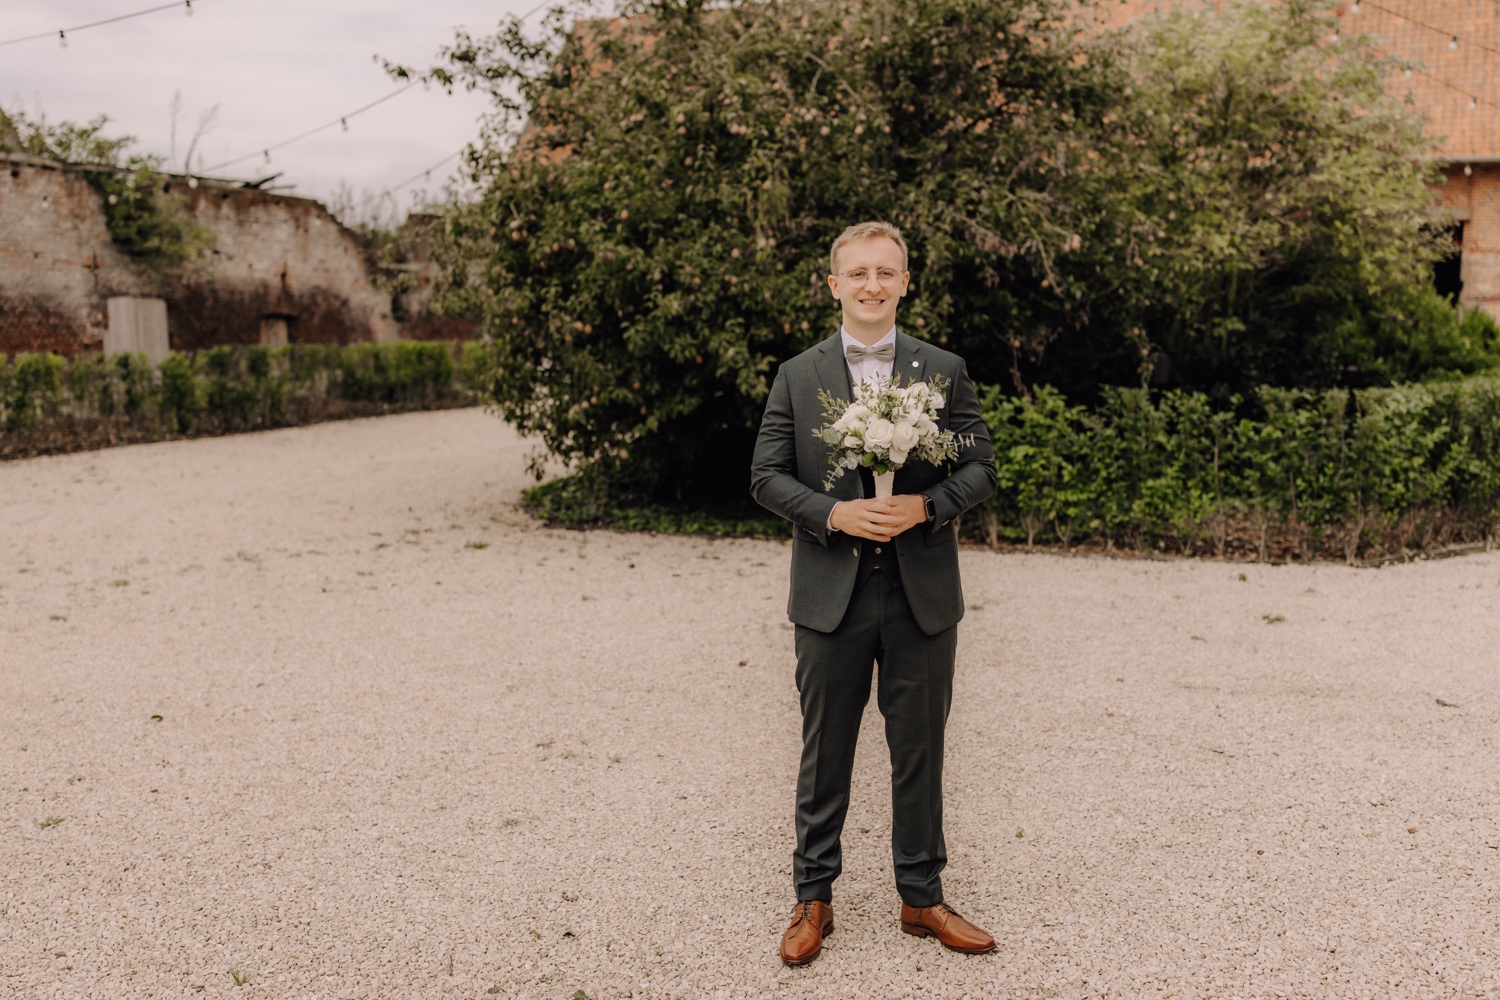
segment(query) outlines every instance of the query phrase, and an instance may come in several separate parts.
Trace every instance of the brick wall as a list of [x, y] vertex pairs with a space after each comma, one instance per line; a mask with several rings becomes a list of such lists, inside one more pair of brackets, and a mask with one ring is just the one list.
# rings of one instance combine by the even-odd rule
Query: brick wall
[[1500, 164], [1477, 163], [1469, 165], [1467, 175], [1464, 166], [1456, 165], [1444, 168], [1445, 181], [1436, 191], [1438, 206], [1452, 213], [1454, 218], [1464, 224], [1461, 260], [1462, 302], [1480, 307], [1500, 318]]
[[164, 179], [214, 235], [214, 252], [199, 266], [159, 282], [142, 273], [109, 239], [99, 193], [88, 183], [86, 171], [19, 154], [0, 154], [0, 352], [51, 350], [68, 355], [101, 347], [106, 322], [105, 301], [115, 295], [157, 296], [167, 300], [171, 348], [188, 351], [218, 344], [257, 343], [269, 320], [283, 320], [289, 342], [348, 342], [408, 337], [467, 336], [467, 324], [430, 316], [424, 296], [403, 296], [400, 323], [393, 315], [391, 294], [377, 286], [359, 241], [316, 201], [206, 182], [192, 189], [180, 178]]

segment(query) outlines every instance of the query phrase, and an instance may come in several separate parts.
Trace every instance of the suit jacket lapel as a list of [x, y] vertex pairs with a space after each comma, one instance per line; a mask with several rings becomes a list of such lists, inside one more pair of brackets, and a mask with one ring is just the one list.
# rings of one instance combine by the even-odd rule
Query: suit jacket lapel
[[843, 355], [841, 337], [837, 334], [818, 345], [822, 355], [816, 361], [815, 366], [822, 388], [832, 395], [848, 403], [852, 398], [852, 387], [847, 364]]
[[896, 338], [895, 353], [892, 374], [893, 379], [898, 378], [901, 385], [909, 385], [915, 382], [924, 380], [926, 359], [924, 355], [922, 342], [905, 334], [898, 329]]
[[[905, 334], [898, 329], [892, 375], [893, 380], [899, 379], [899, 384], [905, 386], [925, 379], [925, 369], [926, 361], [922, 342]], [[898, 470], [893, 485], [893, 492], [900, 494], [904, 492], [903, 485], [905, 468]]]

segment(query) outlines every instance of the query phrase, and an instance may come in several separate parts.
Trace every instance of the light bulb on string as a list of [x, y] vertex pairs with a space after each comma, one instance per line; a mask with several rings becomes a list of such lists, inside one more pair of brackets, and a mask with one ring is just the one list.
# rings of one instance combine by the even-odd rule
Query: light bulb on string
[[1404, 74], [1405, 78], [1410, 79], [1413, 77], [1413, 69], [1409, 67], [1404, 70]]
[[1457, 51], [1459, 44], [1459, 39], [1455, 35], [1448, 44], [1449, 51]]
[[348, 126], [346, 118], [341, 118], [340, 123], [342, 127], [342, 131], [346, 133], [349, 131], [349, 126]]
[[1477, 109], [1478, 105], [1477, 99], [1471, 98], [1471, 99], [1468, 105], [1468, 110], [1472, 111]]
[[1463, 172], [1466, 177], [1471, 177], [1473, 173], [1472, 166], [1468, 164], [1465, 164]]
[[264, 164], [268, 165], [272, 162], [271, 160], [271, 156], [268, 149], [263, 151], [264, 157]]
[[185, 0], [185, 16], [192, 17], [194, 13], [192, 5], [192, 0]]
[[59, 36], [59, 44], [61, 48], [67, 48], [69, 43], [64, 30], [59, 30], [58, 34]]
[[1350, 5], [1349, 14], [1357, 16], [1360, 12], [1360, 6], [1358, 2], [1355, 2]]

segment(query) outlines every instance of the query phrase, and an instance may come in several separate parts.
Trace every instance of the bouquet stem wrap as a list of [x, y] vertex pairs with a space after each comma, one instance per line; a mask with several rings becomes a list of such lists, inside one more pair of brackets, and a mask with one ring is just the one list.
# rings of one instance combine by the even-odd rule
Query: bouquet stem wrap
[[873, 475], [876, 499], [884, 499], [892, 496], [895, 470], [882, 473], [877, 473]]

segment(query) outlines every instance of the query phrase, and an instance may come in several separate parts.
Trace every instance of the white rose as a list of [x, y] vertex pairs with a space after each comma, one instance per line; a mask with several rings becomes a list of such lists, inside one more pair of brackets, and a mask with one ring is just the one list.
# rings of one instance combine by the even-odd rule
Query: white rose
[[930, 407], [934, 410], [939, 410], [943, 408], [945, 404], [944, 399], [939, 395], [933, 394], [929, 402]]
[[907, 452], [903, 450], [898, 450], [893, 448], [890, 453], [890, 459], [892, 466], [899, 467], [905, 464], [907, 457]]
[[875, 418], [869, 422], [864, 435], [866, 445], [872, 449], [879, 449], [888, 447], [892, 442], [895, 431], [895, 425], [890, 421], [883, 418]]
[[860, 446], [860, 440], [856, 435], [848, 434], [842, 440], [842, 448], [855, 448]]
[[846, 409], [842, 419], [849, 421], [851, 424], [862, 421], [870, 415], [870, 410], [863, 402], [854, 402]]
[[892, 445], [893, 459], [895, 451], [899, 450], [904, 453], [915, 447], [919, 439], [919, 434], [915, 426], [911, 422], [902, 421], [895, 423], [892, 439]]
[[921, 435], [930, 435], [937, 432], [937, 425], [933, 420], [925, 415], [917, 417], [916, 426]]

